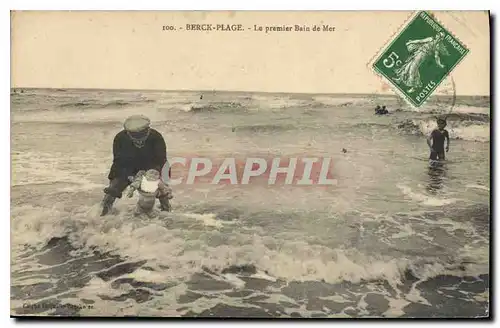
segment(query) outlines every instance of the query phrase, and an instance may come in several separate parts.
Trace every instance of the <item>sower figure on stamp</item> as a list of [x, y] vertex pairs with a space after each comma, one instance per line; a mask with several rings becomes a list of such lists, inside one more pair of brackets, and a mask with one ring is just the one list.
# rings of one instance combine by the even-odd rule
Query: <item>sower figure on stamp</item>
[[422, 82], [420, 76], [420, 67], [427, 58], [434, 56], [435, 63], [439, 68], [444, 68], [439, 55], [450, 55], [442, 42], [445, 35], [442, 31], [434, 36], [419, 40], [409, 40], [406, 44], [408, 51], [410, 55], [402, 66], [395, 71], [396, 75], [395, 82], [402, 83], [409, 88], [408, 91], [410, 93], [414, 92], [416, 88], [422, 87]]
[[[108, 187], [104, 189], [105, 196], [102, 202], [102, 209], [101, 216], [108, 214], [112, 208], [114, 202], [117, 198], [121, 198], [123, 192], [132, 181], [134, 181], [140, 171], [155, 170], [160, 173], [167, 159], [166, 145], [164, 139], [160, 133], [154, 129], [150, 128], [150, 120], [146, 117], [142, 115], [133, 115], [126, 119], [124, 123], [124, 129], [115, 136], [113, 142], [113, 162], [108, 177], [110, 182]], [[171, 192], [169, 187], [160, 180], [158, 182], [158, 191], [154, 196], [159, 199], [161, 211], [171, 211], [170, 200], [172, 197]]]

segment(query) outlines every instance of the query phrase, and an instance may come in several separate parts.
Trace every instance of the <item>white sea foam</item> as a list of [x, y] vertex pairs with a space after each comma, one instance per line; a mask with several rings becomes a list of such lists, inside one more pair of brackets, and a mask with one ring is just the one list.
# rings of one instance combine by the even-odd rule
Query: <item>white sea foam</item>
[[[488, 142], [490, 139], [490, 129], [489, 125], [483, 124], [469, 124], [462, 122], [458, 122], [449, 122], [446, 128], [449, 132], [450, 138], [455, 139], [459, 139], [471, 141]], [[437, 125], [435, 119], [431, 119], [423, 120], [413, 119], [413, 123], [419, 130], [424, 136], [429, 136], [432, 131], [437, 128]]]
[[403, 185], [397, 185], [397, 186], [405, 196], [426, 206], [431, 206], [431, 207], [448, 205], [454, 203], [459, 199], [453, 198], [442, 198], [434, 197], [412, 191], [410, 187]]
[[482, 189], [480, 190], [490, 191], [490, 188], [486, 186], [474, 184], [467, 184], [466, 187], [467, 188]]
[[[68, 216], [55, 208], [45, 211], [32, 207], [24, 206], [13, 211], [13, 243], [20, 245], [27, 243], [36, 244], [41, 248], [50, 238], [68, 236], [74, 246], [83, 249], [96, 246], [103, 251], [109, 251], [133, 260], [147, 260], [150, 266], [156, 267], [161, 264], [170, 268], [156, 273], [155, 281], [184, 279], [204, 267], [217, 271], [232, 265], [253, 264], [268, 276], [292, 280], [322, 280], [333, 283], [344, 281], [358, 282], [362, 280], [376, 280], [383, 279], [395, 284], [400, 283], [404, 271], [412, 266], [412, 260], [405, 258], [370, 257], [357, 250], [332, 249], [327, 247], [309, 244], [305, 242], [289, 240], [283, 242], [279, 249], [273, 249], [266, 246], [266, 239], [260, 236], [233, 232], [228, 244], [208, 245], [201, 239], [193, 238], [193, 232], [186, 232], [181, 229], [167, 229], [160, 220], [144, 221], [136, 220], [126, 213], [108, 217], [104, 220], [98, 216], [93, 217], [84, 211], [76, 211]], [[425, 275], [438, 274], [444, 270], [442, 266]], [[179, 215], [174, 220], [186, 220], [181, 217], [193, 217], [193, 215]], [[133, 275], [142, 277], [147, 273], [138, 270]], [[211, 217], [210, 222], [215, 219]]]

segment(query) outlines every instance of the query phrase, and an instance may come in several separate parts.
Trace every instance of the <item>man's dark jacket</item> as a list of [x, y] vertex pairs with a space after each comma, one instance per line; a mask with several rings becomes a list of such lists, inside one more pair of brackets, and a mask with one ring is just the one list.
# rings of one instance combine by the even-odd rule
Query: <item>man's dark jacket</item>
[[113, 143], [113, 162], [108, 177], [110, 180], [117, 178], [126, 180], [129, 176], [133, 176], [140, 170], [156, 169], [161, 172], [163, 166], [166, 162], [167, 157], [165, 141], [160, 133], [154, 129], [150, 129], [150, 133], [143, 147], [139, 148], [135, 146], [125, 130], [118, 133], [115, 137]]

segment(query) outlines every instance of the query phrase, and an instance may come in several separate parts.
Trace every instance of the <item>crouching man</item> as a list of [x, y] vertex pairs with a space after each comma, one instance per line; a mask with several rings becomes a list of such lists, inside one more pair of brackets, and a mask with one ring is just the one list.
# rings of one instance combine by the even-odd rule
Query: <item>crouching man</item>
[[[108, 214], [112, 208], [114, 202], [117, 198], [121, 198], [123, 192], [131, 182], [130, 177], [134, 177], [141, 171], [155, 170], [160, 173], [167, 159], [166, 145], [164, 139], [160, 133], [154, 129], [150, 128], [150, 120], [146, 117], [142, 115], [134, 115], [127, 118], [124, 123], [124, 129], [115, 136], [113, 142], [113, 162], [108, 177], [109, 181], [109, 186], [104, 189], [105, 196], [102, 202], [102, 209], [101, 216]], [[160, 206], [162, 211], [171, 211], [170, 200], [172, 196], [170, 192], [166, 192], [169, 188], [160, 187], [156, 196], [159, 200]]]

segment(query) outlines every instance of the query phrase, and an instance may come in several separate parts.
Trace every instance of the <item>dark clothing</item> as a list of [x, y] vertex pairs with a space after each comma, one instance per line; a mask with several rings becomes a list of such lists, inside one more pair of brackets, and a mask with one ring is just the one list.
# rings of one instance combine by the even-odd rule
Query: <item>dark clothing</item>
[[[101, 216], [108, 214], [116, 198], [121, 198], [123, 191], [132, 183], [128, 178], [131, 176], [135, 177], [139, 171], [144, 170], [155, 169], [160, 172], [167, 160], [166, 145], [162, 135], [154, 129], [150, 129], [149, 135], [145, 141], [143, 147], [136, 147], [131, 139], [125, 130], [118, 133], [113, 140], [113, 162], [108, 177], [110, 181], [109, 186], [104, 189], [105, 196], [103, 200], [103, 207]], [[158, 197], [162, 210], [171, 211], [170, 199], [173, 197], [168, 193], [166, 188], [159, 188]], [[169, 171], [169, 177], [171, 172]]]
[[[139, 148], [135, 146], [125, 130], [118, 133], [115, 137], [113, 143], [113, 162], [108, 177], [111, 180], [119, 179], [120, 183], [116, 182], [117, 189], [123, 190], [129, 184], [128, 177], [136, 175], [138, 171], [142, 170], [157, 169], [160, 173], [167, 159], [166, 144], [161, 134], [154, 129], [150, 129], [150, 133], [143, 147]], [[121, 187], [126, 181], [127, 183], [122, 189]]]
[[127, 179], [124, 179], [116, 177], [117, 178], [112, 179], [110, 182], [109, 186], [104, 189], [105, 193], [112, 196], [116, 198], [121, 198], [123, 192], [128, 186], [131, 182]]
[[432, 151], [430, 155], [430, 160], [445, 160], [445, 152], [438, 152]]
[[[113, 203], [116, 198], [121, 198], [123, 192], [131, 182], [127, 178], [126, 180], [119, 178], [115, 178], [111, 180], [109, 186], [104, 189], [105, 196], [103, 210], [101, 216], [106, 215], [110, 210]], [[159, 200], [162, 210], [171, 211], [170, 199], [172, 198], [171, 193], [170, 195], [166, 193], [160, 188], [157, 196], [156, 196]]]
[[432, 142], [432, 149], [437, 153], [443, 153], [444, 155], [445, 145], [445, 139], [449, 139], [449, 135], [447, 130], [440, 131], [439, 129], [434, 129], [431, 134]]

